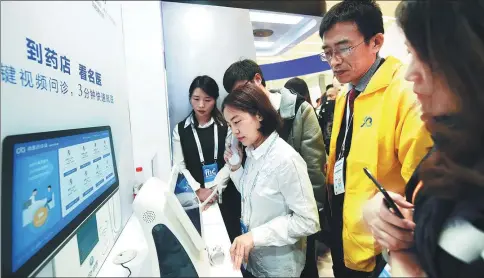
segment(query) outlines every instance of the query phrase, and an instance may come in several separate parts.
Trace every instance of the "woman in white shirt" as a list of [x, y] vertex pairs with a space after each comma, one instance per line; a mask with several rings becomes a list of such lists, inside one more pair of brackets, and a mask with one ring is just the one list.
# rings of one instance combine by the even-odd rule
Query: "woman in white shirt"
[[[245, 277], [299, 277], [304, 266], [306, 253], [305, 246], [306, 237], [320, 230], [317, 208], [306, 164], [300, 155], [275, 132], [281, 125], [282, 121], [265, 94], [249, 82], [231, 92], [225, 99], [223, 105], [223, 113], [237, 139], [246, 147], [247, 159], [244, 166], [240, 164], [230, 166], [230, 176], [242, 197], [242, 216], [240, 225], [243, 234], [234, 240], [230, 251], [235, 268], [239, 269], [242, 263], [246, 261]], [[233, 155], [228, 147], [224, 156], [226, 162]], [[238, 146], [239, 156], [242, 157], [242, 149]]]
[[[233, 239], [240, 234], [239, 222], [240, 214], [240, 195], [230, 181], [228, 169], [223, 158], [226, 138], [231, 138], [230, 132], [226, 123], [216, 105], [216, 101], [219, 96], [219, 88], [215, 80], [206, 75], [196, 77], [191, 84], [189, 90], [189, 99], [193, 110], [184, 120], [177, 124], [173, 131], [173, 146], [174, 164], [175, 162], [202, 203], [212, 194], [215, 185], [220, 185], [225, 188], [220, 207], [230, 239]], [[209, 203], [213, 203], [219, 197], [215, 195]]]

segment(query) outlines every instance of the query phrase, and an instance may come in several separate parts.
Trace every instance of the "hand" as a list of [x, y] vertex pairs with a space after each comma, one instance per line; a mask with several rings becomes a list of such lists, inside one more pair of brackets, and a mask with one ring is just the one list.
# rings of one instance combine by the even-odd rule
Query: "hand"
[[230, 249], [230, 252], [234, 270], [240, 270], [243, 261], [248, 262], [249, 254], [252, 249], [253, 249], [254, 245], [253, 237], [251, 232], [244, 234], [235, 238]]
[[[401, 250], [410, 248], [413, 244], [413, 231], [415, 227], [415, 223], [411, 220], [407, 219], [401, 219], [389, 210], [384, 203], [384, 198], [383, 194], [379, 192], [373, 198], [366, 202], [363, 208], [363, 216], [364, 220], [369, 227], [377, 243], [391, 251]], [[412, 215], [412, 211], [413, 205], [405, 200], [401, 195], [391, 192], [387, 192], [395, 202], [401, 211], [403, 215]]]
[[[208, 188], [199, 188], [196, 192], [197, 195], [201, 202], [203, 202], [212, 194], [213, 190]], [[212, 199], [213, 199], [217, 196], [215, 195]], [[212, 202], [212, 200], [209, 201]]]
[[235, 171], [239, 169], [241, 167], [242, 163], [243, 154], [242, 149], [239, 144], [237, 147], [237, 149], [240, 159], [241, 157], [239, 164], [235, 165], [231, 165], [229, 162], [229, 160], [232, 156], [232, 151], [229, 144], [229, 147], [226, 147], [224, 154], [224, 158], [225, 162], [231, 166], [231, 171]]

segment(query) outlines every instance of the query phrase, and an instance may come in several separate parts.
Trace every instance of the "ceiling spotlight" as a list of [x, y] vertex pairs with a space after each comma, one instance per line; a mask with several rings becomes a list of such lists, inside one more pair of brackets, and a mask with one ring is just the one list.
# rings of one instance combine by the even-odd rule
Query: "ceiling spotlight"
[[294, 25], [299, 23], [303, 18], [302, 16], [286, 14], [279, 13], [265, 12], [253, 11], [249, 12], [250, 16], [250, 20], [253, 22], [263, 22], [268, 23], [283, 24], [287, 24]]

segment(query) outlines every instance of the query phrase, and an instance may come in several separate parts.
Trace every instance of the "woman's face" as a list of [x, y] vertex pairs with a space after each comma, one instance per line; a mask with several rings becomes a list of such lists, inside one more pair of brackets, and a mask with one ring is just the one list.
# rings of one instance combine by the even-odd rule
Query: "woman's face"
[[234, 108], [230, 106], [226, 106], [223, 112], [225, 120], [227, 121], [233, 133], [241, 143], [245, 146], [251, 146], [260, 142], [263, 136], [259, 129], [261, 126], [262, 117], [258, 116], [251, 115], [250, 113], [239, 110]]
[[421, 104], [421, 109], [423, 114], [423, 118], [448, 114], [456, 111], [458, 105], [455, 97], [450, 90], [444, 79], [431, 71], [429, 65], [420, 60], [418, 55], [408, 41], [406, 43], [409, 54], [409, 65], [405, 77], [407, 81], [413, 82], [413, 90]]
[[193, 110], [194, 110], [197, 117], [205, 118], [210, 116], [212, 111], [214, 108], [216, 102], [214, 98], [205, 93], [206, 92], [199, 88], [196, 88], [193, 92], [192, 96], [191, 96], [190, 100]]

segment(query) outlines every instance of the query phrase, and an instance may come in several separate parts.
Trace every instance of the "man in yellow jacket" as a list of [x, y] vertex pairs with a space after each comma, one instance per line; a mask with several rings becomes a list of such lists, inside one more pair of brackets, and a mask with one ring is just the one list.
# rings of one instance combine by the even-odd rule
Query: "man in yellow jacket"
[[416, 167], [432, 145], [432, 141], [420, 118], [420, 109], [418, 102], [409, 85], [403, 78], [404, 70], [400, 61], [393, 57], [381, 58], [378, 54], [384, 40], [383, 18], [380, 8], [374, 1], [366, 1], [343, 1], [335, 5], [324, 15], [320, 28], [320, 35], [323, 41], [322, 59], [328, 62], [339, 82], [348, 84], [350, 90], [341, 94], [336, 100], [327, 171], [328, 199], [325, 209], [330, 225], [330, 239], [334, 273], [335, 277], [368, 277], [374, 272], [380, 271], [377, 266], [381, 260], [381, 249], [376, 245], [371, 233], [362, 220], [362, 208], [364, 203], [379, 191], [362, 170], [367, 167], [386, 189], [395, 192], [404, 193], [405, 185]]

